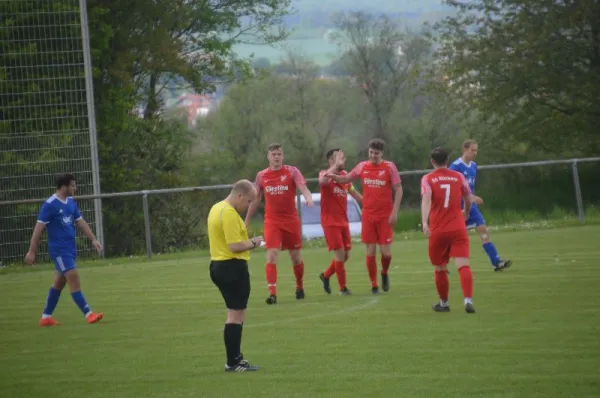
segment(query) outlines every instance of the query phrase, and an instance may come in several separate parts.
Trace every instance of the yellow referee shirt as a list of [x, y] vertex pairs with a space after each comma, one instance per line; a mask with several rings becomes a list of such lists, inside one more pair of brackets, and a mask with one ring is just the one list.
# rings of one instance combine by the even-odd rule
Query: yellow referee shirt
[[250, 256], [250, 251], [235, 253], [230, 251], [228, 244], [244, 241], [249, 239], [245, 224], [236, 210], [224, 200], [212, 206], [208, 216], [208, 234], [210, 249], [211, 260], [220, 261], [232, 259], [238, 259], [249, 260]]

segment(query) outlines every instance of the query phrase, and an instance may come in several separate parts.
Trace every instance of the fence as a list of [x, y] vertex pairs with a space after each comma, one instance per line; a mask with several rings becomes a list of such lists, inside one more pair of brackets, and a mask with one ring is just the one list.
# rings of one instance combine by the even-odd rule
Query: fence
[[[225, 197], [232, 185], [214, 185], [210, 186], [147, 190], [131, 192], [109, 193], [98, 195], [83, 195], [77, 197], [78, 201], [102, 198], [108, 206], [111, 199], [120, 198], [122, 202], [132, 199], [115, 218], [122, 222], [126, 228], [143, 228], [143, 239], [147, 257], [153, 257], [153, 241], [160, 237], [153, 234], [152, 223], [159, 223], [160, 235], [169, 235], [169, 239], [176, 245], [187, 238], [186, 234], [205, 222], [205, 216], [210, 206], [216, 201]], [[574, 194], [569, 201], [574, 202], [577, 216], [581, 222], [585, 223], [585, 209], [580, 180], [579, 165], [592, 162], [600, 162], [600, 157], [589, 158], [507, 164], [487, 165], [478, 166], [482, 170], [493, 170], [555, 166], [569, 167]], [[35, 225], [38, 206], [33, 211], [32, 204], [40, 205], [44, 199], [0, 201], [0, 210], [10, 206], [16, 207], [23, 206], [23, 214], [14, 214], [16, 216], [29, 218], [31, 226]], [[183, 207], [180, 220], [168, 213], [162, 213], [159, 206], [152, 206], [151, 199], [156, 198], [169, 206], [169, 212], [175, 212], [177, 204], [176, 198], [185, 193], [205, 195], [189, 197], [187, 203], [193, 207]], [[419, 187], [417, 179], [408, 182], [410, 176], [421, 176], [432, 170], [414, 170], [401, 172], [405, 193], [415, 191], [411, 202], [416, 203]], [[0, 260], [7, 262], [21, 261], [28, 247], [28, 240], [14, 244], [11, 249], [0, 253]], [[135, 251], [135, 243], [127, 242], [120, 255], [130, 254]], [[128, 238], [124, 236], [115, 236], [113, 242], [126, 243], [121, 241]], [[558, 195], [557, 189], [564, 191], [566, 187], [555, 187], [554, 196]], [[318, 179], [310, 178], [306, 181], [314, 185]], [[298, 210], [302, 212], [300, 204], [300, 195], [298, 195]], [[12, 231], [0, 230], [0, 235]], [[530, 181], [527, 188], [532, 188], [534, 184]], [[191, 240], [187, 243], [193, 246], [195, 241]], [[600, 202], [600, 198], [593, 197], [594, 201]], [[591, 170], [592, 179], [597, 174]], [[110, 214], [106, 214], [105, 218], [110, 220]], [[403, 209], [408, 201], [403, 200]], [[549, 191], [544, 187], [544, 194]], [[136, 224], [136, 217], [141, 221]], [[203, 208], [198, 210], [200, 203]], [[207, 198], [206, 193], [212, 193]], [[191, 208], [197, 211], [189, 212]], [[166, 244], [162, 243], [162, 250]]]
[[[86, 0], [41, 1], [37, 0], [0, 0], [0, 200], [15, 200], [43, 196], [54, 188], [54, 176], [67, 170], [77, 174], [79, 193], [98, 195], [100, 191], [98, 159], [92, 84], [92, 75]], [[0, 214], [0, 261], [7, 258], [1, 254], [9, 246], [19, 245], [30, 228], [29, 217]], [[81, 204], [81, 211], [102, 240], [102, 206], [99, 198]], [[80, 239], [83, 251], [92, 250], [90, 243]]]

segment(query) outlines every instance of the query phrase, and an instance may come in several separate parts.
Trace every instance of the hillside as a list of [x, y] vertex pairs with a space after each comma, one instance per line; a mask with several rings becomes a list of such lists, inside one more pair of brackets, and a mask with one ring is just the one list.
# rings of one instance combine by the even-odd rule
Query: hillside
[[338, 50], [334, 44], [327, 41], [326, 34], [332, 26], [331, 17], [334, 13], [363, 10], [378, 14], [385, 14], [411, 29], [418, 30], [423, 23], [439, 20], [450, 14], [452, 9], [444, 4], [439, 0], [406, 0], [399, 2], [395, 2], [387, 0], [373, 0], [366, 2], [359, 0], [292, 0], [292, 6], [295, 10], [294, 14], [285, 18], [286, 26], [294, 32], [289, 39], [275, 47], [260, 45], [237, 45], [234, 50], [242, 57], [266, 58], [272, 63], [278, 63], [284, 52], [282, 47], [293, 47], [311, 57], [319, 64], [324, 66], [330, 64], [336, 57]]
[[329, 0], [325, 1], [319, 0], [293, 0], [291, 5], [301, 13], [313, 11], [322, 11], [327, 12], [345, 10], [366, 10], [374, 12], [394, 13], [403, 12], [428, 12], [436, 10], [442, 10], [448, 6], [443, 5], [441, 0], [405, 0], [396, 2], [387, 0], [372, 0], [368, 2], [360, 0]]

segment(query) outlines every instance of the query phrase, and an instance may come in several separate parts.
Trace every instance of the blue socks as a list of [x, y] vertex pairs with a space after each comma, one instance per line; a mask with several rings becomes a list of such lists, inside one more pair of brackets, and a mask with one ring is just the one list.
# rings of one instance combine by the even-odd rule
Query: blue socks
[[48, 294], [45, 307], [43, 311], [43, 315], [50, 316], [52, 315], [59, 300], [61, 292], [61, 290], [58, 290], [53, 287], [51, 287], [48, 293]]
[[90, 311], [91, 313], [91, 310], [81, 291], [77, 291], [70, 294], [75, 302], [84, 315], [85, 317]]
[[498, 253], [493, 243], [492, 242], [488, 242], [482, 245], [489, 258], [493, 266], [495, 266], [499, 264], [500, 258]]

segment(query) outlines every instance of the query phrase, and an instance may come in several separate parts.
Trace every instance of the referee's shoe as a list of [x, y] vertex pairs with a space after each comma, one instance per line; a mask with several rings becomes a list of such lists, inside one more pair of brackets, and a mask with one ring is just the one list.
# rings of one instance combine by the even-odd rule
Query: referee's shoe
[[255, 371], [259, 370], [259, 367], [255, 365], [252, 365], [240, 355], [240, 358], [237, 364], [233, 366], [225, 365], [225, 372], [238, 372]]

